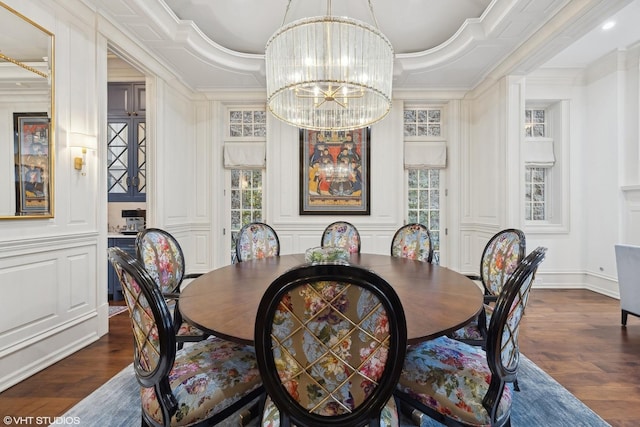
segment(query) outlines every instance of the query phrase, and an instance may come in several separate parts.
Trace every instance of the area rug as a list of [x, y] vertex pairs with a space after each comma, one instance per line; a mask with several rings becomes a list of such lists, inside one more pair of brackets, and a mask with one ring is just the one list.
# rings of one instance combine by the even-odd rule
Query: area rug
[[[518, 376], [521, 391], [515, 395], [512, 411], [512, 425], [525, 427], [540, 426], [549, 427], [610, 426], [607, 423], [526, 357], [522, 356]], [[130, 365], [68, 411], [62, 418], [73, 419], [75, 424], [84, 427], [128, 427], [139, 426], [141, 419], [139, 391], [132, 365]], [[220, 426], [237, 426], [238, 422], [236, 416], [231, 418]], [[440, 426], [440, 424], [427, 419], [423, 423], [421, 427]], [[401, 427], [414, 426], [412, 422], [403, 417], [401, 421]], [[255, 420], [251, 425], [257, 424]]]
[[109, 318], [121, 313], [127, 311], [127, 306], [109, 306], [108, 308], [109, 310], [109, 312], [108, 316]]

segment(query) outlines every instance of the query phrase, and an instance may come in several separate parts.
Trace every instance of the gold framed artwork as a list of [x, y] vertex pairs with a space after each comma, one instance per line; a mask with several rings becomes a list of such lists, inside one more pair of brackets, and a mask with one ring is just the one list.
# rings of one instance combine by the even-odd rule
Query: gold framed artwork
[[320, 131], [300, 129], [300, 215], [370, 215], [370, 128], [363, 128], [349, 131]]
[[51, 153], [50, 130], [50, 121], [46, 113], [14, 113], [14, 139], [16, 190], [16, 215], [20, 216], [38, 214], [48, 215], [51, 211], [50, 206], [51, 184], [50, 177]]

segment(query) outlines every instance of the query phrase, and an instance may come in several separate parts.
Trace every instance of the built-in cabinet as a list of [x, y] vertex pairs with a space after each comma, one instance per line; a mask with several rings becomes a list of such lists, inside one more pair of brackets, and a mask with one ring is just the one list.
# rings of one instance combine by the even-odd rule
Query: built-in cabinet
[[[108, 296], [109, 300], [118, 301], [123, 299], [123, 295], [121, 285], [116, 273], [111, 264], [109, 262], [108, 269]], [[108, 247], [118, 247], [129, 254], [134, 257], [136, 256], [135, 249], [135, 235], [130, 237], [113, 237], [108, 238]]]
[[145, 113], [146, 107], [144, 83], [109, 83], [108, 88], [107, 128], [108, 196], [108, 202], [146, 202], [146, 128]]

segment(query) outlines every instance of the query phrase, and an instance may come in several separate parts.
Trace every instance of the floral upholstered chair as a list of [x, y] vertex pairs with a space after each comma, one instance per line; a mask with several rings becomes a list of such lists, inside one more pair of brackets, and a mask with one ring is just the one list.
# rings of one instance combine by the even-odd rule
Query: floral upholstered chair
[[264, 223], [258, 222], [254, 222], [244, 225], [239, 232], [236, 241], [236, 257], [239, 262], [256, 259], [279, 256], [280, 250], [280, 246], [278, 237], [274, 229], [270, 226]]
[[138, 233], [136, 239], [136, 251], [137, 257], [142, 263], [145, 269], [154, 280], [163, 295], [169, 303], [169, 308], [173, 316], [178, 348], [182, 348], [184, 342], [195, 342], [206, 338], [208, 334], [183, 320], [178, 307], [179, 290], [184, 280], [198, 277], [202, 274], [185, 274], [185, 262], [183, 252], [177, 240], [169, 232], [156, 228], [148, 228]]
[[423, 224], [417, 223], [410, 223], [399, 228], [396, 232], [392, 240], [391, 247], [391, 256], [407, 258], [421, 261], [432, 262], [433, 256], [433, 247], [429, 230]]
[[262, 394], [263, 390], [253, 348], [212, 337], [200, 341], [180, 350], [176, 350], [176, 337], [173, 330], [172, 318], [165, 300], [151, 277], [139, 261], [117, 247], [108, 248], [109, 259], [119, 278], [130, 315], [134, 339], [134, 369], [141, 388], [142, 426], [183, 426], [206, 422], [210, 425], [215, 425]]
[[485, 345], [487, 329], [493, 310], [493, 305], [504, 285], [524, 257], [526, 250], [526, 240], [525, 235], [521, 230], [510, 228], [496, 233], [486, 244], [481, 257], [479, 276], [469, 275], [471, 279], [481, 281], [484, 289], [484, 305], [483, 310], [477, 319], [452, 334], [453, 338], [475, 345]]
[[337, 221], [327, 226], [322, 234], [321, 243], [322, 247], [330, 246], [341, 247], [347, 249], [349, 253], [359, 253], [361, 246], [360, 236], [358, 231], [355, 226], [348, 222], [344, 221]]
[[354, 266], [342, 264], [307, 264], [288, 271], [275, 280], [266, 291], [259, 306], [255, 331], [255, 345], [259, 368], [268, 396], [264, 406], [262, 426], [312, 425], [343, 426], [383, 425], [398, 426], [398, 416], [396, 404], [392, 395], [397, 383], [406, 349], [406, 323], [399, 299], [391, 286], [373, 272]]
[[446, 425], [481, 426], [509, 426], [513, 394], [511, 383], [515, 382], [519, 363], [518, 335], [520, 323], [527, 301], [536, 270], [545, 257], [547, 248], [539, 247], [522, 261], [507, 281], [498, 297], [488, 330], [486, 352], [482, 347], [470, 345], [444, 336], [408, 348], [403, 371], [395, 394], [404, 404]]

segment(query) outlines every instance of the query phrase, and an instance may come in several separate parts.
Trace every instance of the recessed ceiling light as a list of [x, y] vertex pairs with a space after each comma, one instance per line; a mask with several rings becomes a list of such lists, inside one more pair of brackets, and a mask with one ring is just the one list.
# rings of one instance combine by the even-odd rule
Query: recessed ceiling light
[[603, 29], [601, 30], [608, 30], [612, 28], [616, 25], [616, 22], [614, 21], [608, 21], [604, 23], [601, 28]]

